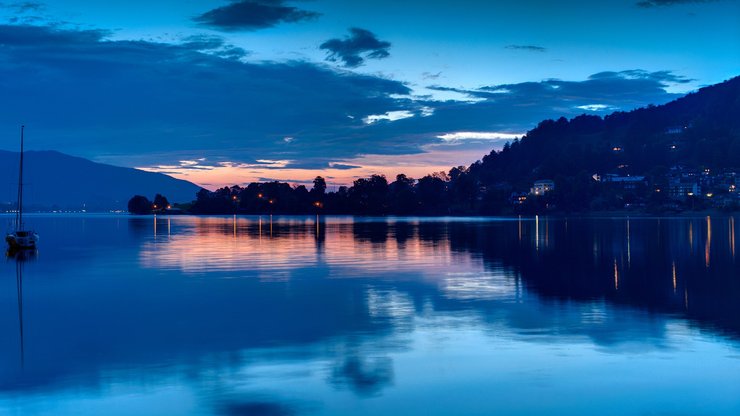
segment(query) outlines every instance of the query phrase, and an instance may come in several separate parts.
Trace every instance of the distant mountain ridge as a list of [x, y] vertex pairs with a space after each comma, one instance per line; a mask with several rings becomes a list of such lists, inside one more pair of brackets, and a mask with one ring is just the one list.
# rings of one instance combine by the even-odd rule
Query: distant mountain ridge
[[[134, 195], [138, 194], [153, 198], [156, 193], [164, 194], [171, 202], [190, 202], [201, 188], [197, 185], [162, 174], [98, 163], [82, 158], [68, 155], [55, 151], [26, 151], [24, 161], [24, 203], [29, 210], [38, 209], [49, 209], [103, 211], [126, 209], [128, 200]], [[0, 204], [16, 204], [18, 165], [18, 152], [0, 151], [0, 173], [4, 179], [0, 185]]]

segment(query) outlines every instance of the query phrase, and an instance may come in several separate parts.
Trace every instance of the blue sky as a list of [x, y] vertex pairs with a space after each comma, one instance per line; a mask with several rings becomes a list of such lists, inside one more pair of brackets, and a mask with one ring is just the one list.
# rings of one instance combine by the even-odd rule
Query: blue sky
[[321, 173], [337, 184], [374, 172], [390, 175], [404, 171], [415, 176], [460, 164], [469, 164], [515, 134], [524, 133], [541, 119], [585, 113], [603, 114], [668, 101], [701, 86], [719, 82], [740, 74], [740, 0], [568, 1], [376, 1], [372, 2], [256, 0], [226, 1], [82, 1], [8, 2], [0, 2], [0, 92], [6, 101], [0, 119], [3, 149], [13, 149], [17, 124], [28, 124], [30, 148], [58, 150], [104, 162], [163, 171], [209, 187], [261, 179], [304, 180]]

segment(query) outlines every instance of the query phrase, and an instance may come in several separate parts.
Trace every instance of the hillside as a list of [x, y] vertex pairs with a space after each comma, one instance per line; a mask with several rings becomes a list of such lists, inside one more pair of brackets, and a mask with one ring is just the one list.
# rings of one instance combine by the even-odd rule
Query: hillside
[[[48, 209], [54, 207], [60, 209], [98, 211], [106, 211], [114, 209], [126, 209], [126, 205], [131, 195], [140, 194], [151, 198], [157, 193], [162, 193], [173, 202], [184, 202], [191, 201], [200, 187], [189, 182], [172, 178], [163, 174], [147, 172], [131, 168], [117, 167], [63, 154], [55, 151], [26, 151], [25, 156], [24, 189], [25, 193], [24, 202], [29, 209]], [[0, 185], [0, 204], [15, 204], [17, 184], [18, 152], [0, 151], [0, 174], [4, 179]]]
[[536, 179], [578, 175], [584, 173], [646, 175], [657, 169], [681, 165], [686, 167], [719, 169], [740, 167], [740, 76], [725, 82], [704, 88], [664, 105], [637, 109], [629, 112], [616, 112], [603, 118], [596, 116], [583, 115], [570, 120], [563, 119], [543, 121], [520, 140], [500, 152], [492, 152], [470, 167], [472, 173], [486, 183], [506, 182], [525, 188]]

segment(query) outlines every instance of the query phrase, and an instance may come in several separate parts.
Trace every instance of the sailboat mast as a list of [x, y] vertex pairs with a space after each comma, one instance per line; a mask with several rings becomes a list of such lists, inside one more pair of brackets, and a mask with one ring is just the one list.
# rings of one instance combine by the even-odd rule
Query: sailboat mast
[[18, 196], [18, 208], [16, 220], [16, 230], [21, 230], [23, 227], [23, 220], [22, 216], [23, 206], [23, 168], [24, 146], [24, 124], [21, 127], [21, 143], [20, 154], [19, 173]]

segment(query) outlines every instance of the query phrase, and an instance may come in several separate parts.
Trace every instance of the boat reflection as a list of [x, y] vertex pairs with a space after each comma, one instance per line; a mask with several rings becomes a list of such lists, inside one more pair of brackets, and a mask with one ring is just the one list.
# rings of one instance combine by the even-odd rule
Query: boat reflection
[[23, 318], [23, 274], [25, 263], [35, 260], [37, 253], [37, 249], [24, 249], [20, 250], [10, 250], [6, 252], [6, 259], [15, 263], [16, 290], [18, 314], [18, 320], [20, 363], [21, 370], [25, 367], [24, 323]]

